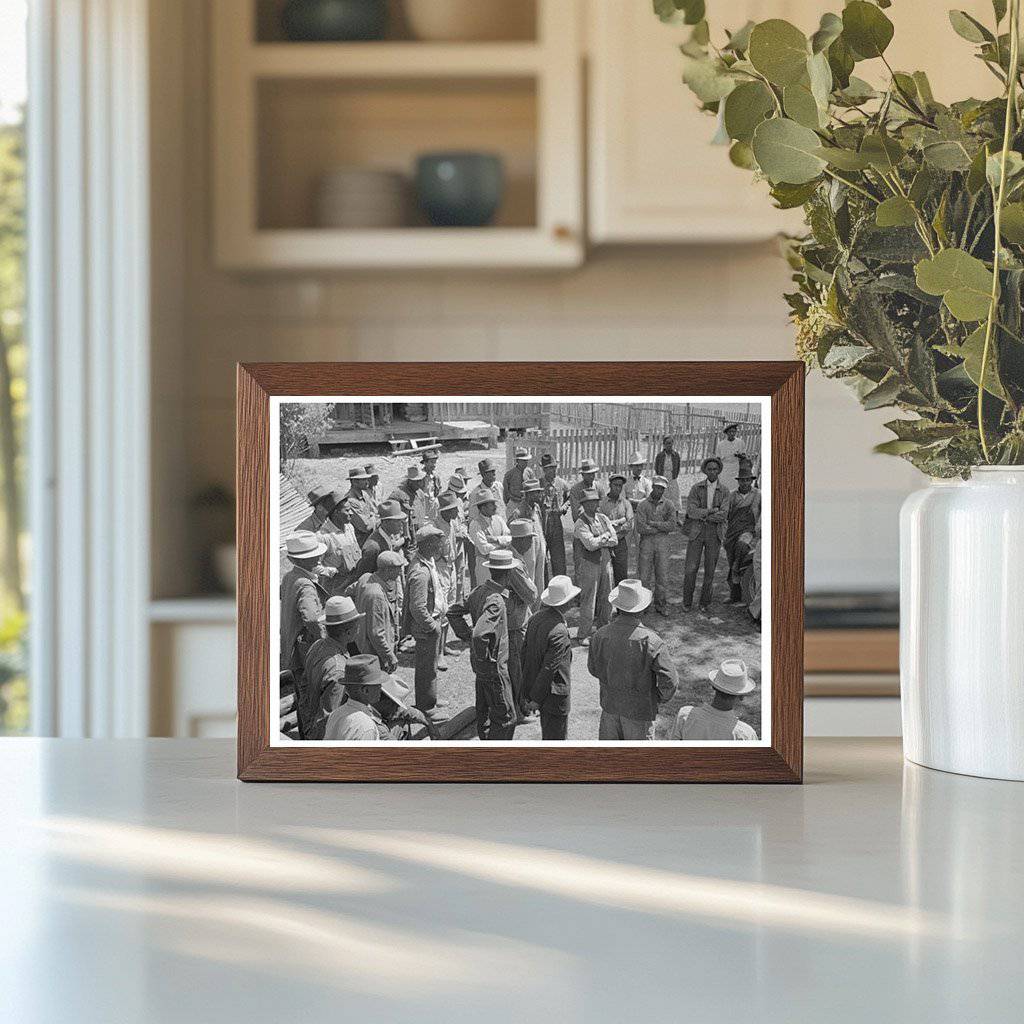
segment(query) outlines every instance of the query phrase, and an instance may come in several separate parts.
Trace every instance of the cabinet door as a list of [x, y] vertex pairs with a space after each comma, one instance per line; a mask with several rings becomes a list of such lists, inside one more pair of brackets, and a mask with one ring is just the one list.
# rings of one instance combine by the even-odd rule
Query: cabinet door
[[[782, 213], [770, 204], [766, 184], [753, 182], [751, 173], [731, 165], [726, 147], [709, 144], [716, 130], [715, 119], [699, 111], [695, 99], [681, 81], [682, 66], [678, 46], [688, 37], [689, 27], [660, 23], [649, 0], [590, 0], [589, 165], [590, 236], [594, 242], [697, 242], [759, 239], [800, 226], [799, 211]], [[804, 0], [736, 0], [711, 7], [715, 37], [724, 27], [739, 28], [747, 19], [788, 18], [808, 32], [817, 26], [821, 5]]]

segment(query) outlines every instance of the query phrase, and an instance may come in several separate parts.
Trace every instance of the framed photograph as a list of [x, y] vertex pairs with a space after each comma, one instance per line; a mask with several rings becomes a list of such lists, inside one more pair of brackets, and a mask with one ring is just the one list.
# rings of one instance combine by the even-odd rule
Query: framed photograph
[[800, 782], [802, 772], [804, 367], [797, 362], [244, 364], [238, 367], [238, 776], [245, 781]]

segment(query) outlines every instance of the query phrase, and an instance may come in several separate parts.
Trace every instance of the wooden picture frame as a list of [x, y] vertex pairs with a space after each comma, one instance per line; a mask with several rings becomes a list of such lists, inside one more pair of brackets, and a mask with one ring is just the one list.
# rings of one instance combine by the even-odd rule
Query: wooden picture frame
[[[797, 361], [723, 362], [398, 363], [286, 363], [238, 364], [237, 378], [238, 701], [238, 778], [245, 781], [688, 782], [801, 782], [803, 749], [804, 367]], [[396, 746], [281, 746], [271, 744], [270, 686], [271, 576], [270, 523], [271, 399], [277, 396], [424, 396], [452, 394], [453, 389], [467, 395], [525, 398], [532, 396], [764, 396], [770, 409], [770, 436], [763, 443], [771, 458], [770, 566], [771, 736], [766, 745], [702, 746], [511, 746], [477, 743], [456, 747], [419, 743]]]

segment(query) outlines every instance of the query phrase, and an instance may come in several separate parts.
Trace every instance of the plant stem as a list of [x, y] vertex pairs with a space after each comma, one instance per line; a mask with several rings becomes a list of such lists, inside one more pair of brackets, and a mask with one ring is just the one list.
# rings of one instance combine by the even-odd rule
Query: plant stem
[[879, 201], [878, 198], [859, 185], [835, 174], [826, 167], [823, 171], [828, 176], [853, 189], [863, 195], [876, 205]]
[[984, 388], [994, 326], [998, 309], [1001, 244], [1001, 217], [1006, 188], [1007, 163], [1016, 108], [1016, 90], [1018, 82], [1020, 0], [1010, 0], [1009, 21], [1010, 51], [1003, 139], [1000, 157], [1000, 173], [994, 208], [994, 236], [993, 270], [990, 303], [979, 372], [978, 395], [978, 426], [983, 455], [987, 464], [992, 462], [984, 422]]

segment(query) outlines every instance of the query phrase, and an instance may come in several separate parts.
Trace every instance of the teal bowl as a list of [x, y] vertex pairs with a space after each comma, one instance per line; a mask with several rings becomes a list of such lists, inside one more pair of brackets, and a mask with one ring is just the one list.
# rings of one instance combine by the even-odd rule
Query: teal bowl
[[439, 152], [424, 154], [417, 159], [415, 182], [418, 202], [432, 225], [442, 227], [480, 227], [491, 223], [503, 198], [505, 182], [503, 161], [499, 155], [479, 152]]
[[281, 13], [281, 21], [284, 34], [288, 40], [307, 42], [370, 41], [382, 39], [387, 27], [388, 16], [386, 0], [288, 0]]

